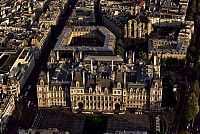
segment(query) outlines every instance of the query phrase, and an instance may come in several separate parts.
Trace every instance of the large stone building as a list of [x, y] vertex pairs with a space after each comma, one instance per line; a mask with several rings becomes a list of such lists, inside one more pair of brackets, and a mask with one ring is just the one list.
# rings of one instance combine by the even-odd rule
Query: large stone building
[[[43, 107], [62, 106], [65, 107], [67, 106], [67, 99], [66, 101], [67, 95], [67, 84], [65, 77], [66, 79], [66, 73], [64, 69], [65, 68], [57, 68], [52, 76], [49, 76], [49, 71], [47, 77], [44, 72], [41, 72], [40, 74], [39, 81], [37, 87], [38, 108]], [[52, 80], [49, 80], [50, 79]]]
[[148, 56], [150, 59], [152, 55], [156, 54], [160, 57], [165, 58], [173, 58], [182, 59], [186, 58], [187, 50], [187, 49], [189, 46], [191, 41], [192, 35], [194, 32], [194, 23], [189, 21], [185, 21], [183, 25], [178, 25], [176, 29], [174, 28], [166, 28], [162, 29], [162, 28], [156, 30], [156, 33], [152, 33], [148, 41]]
[[[49, 59], [49, 64], [50, 66], [47, 75], [45, 73], [41, 73], [39, 81], [37, 86], [38, 102], [38, 107], [45, 107], [58, 106], [71, 107], [73, 112], [80, 112], [78, 111], [94, 113], [93, 112], [111, 113], [118, 112], [123, 113], [129, 109], [139, 109], [148, 110], [149, 108], [156, 109], [161, 107], [162, 95], [162, 84], [160, 78], [160, 64], [158, 58], [155, 56], [153, 64], [141, 63], [136, 63], [132, 62], [128, 64], [123, 64], [123, 59], [119, 56], [98, 56], [88, 56], [83, 59], [83, 63], [76, 67], [67, 63], [63, 61], [58, 61], [55, 54], [51, 54], [52, 58]], [[134, 59], [130, 60], [134, 62]]]
[[14, 112], [15, 107], [15, 103], [14, 96], [12, 95], [7, 95], [2, 93], [2, 91], [0, 91], [0, 134], [1, 132], [2, 134], [5, 129], [10, 117], [11, 117], [13, 110]]
[[6, 94], [11, 94], [15, 96], [13, 97], [18, 97], [27, 80], [31, 73], [35, 65], [35, 56], [33, 52], [34, 50], [35, 49], [27, 48], [22, 49], [24, 50], [18, 49], [2, 52], [0, 58], [1, 65], [0, 68], [0, 92], [1, 90]]
[[106, 28], [102, 26], [74, 26], [71, 28], [66, 26], [63, 30], [54, 48], [55, 53], [56, 51], [57, 57], [58, 59], [59, 57], [59, 56], [63, 55], [66, 53], [70, 53], [74, 55], [74, 52], [77, 51], [78, 53], [82, 51], [88, 54], [95, 53], [108, 53], [113, 54], [115, 49], [116, 38], [115, 35]]
[[[137, 65], [129, 66], [125, 65], [120, 67], [119, 62], [115, 57], [100, 58], [103, 56], [90, 56], [90, 63], [89, 64], [85, 61], [85, 66], [91, 66], [85, 70], [81, 70], [77, 72], [73, 72], [72, 83], [70, 89], [70, 96], [71, 100], [72, 108], [74, 112], [82, 108], [84, 112], [95, 112], [112, 113], [118, 111], [123, 112], [128, 109], [156, 109], [161, 107], [162, 97], [162, 84], [160, 78], [160, 64], [156, 55], [153, 60], [154, 64], [150, 65], [146, 65], [141, 63]], [[88, 56], [85, 60], [88, 60], [89, 60]], [[95, 62], [99, 62], [97, 66]]]

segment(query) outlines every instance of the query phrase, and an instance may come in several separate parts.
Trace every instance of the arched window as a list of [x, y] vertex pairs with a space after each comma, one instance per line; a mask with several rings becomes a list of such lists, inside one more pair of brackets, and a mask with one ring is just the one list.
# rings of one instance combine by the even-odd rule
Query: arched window
[[56, 91], [56, 86], [53, 86], [53, 91]]

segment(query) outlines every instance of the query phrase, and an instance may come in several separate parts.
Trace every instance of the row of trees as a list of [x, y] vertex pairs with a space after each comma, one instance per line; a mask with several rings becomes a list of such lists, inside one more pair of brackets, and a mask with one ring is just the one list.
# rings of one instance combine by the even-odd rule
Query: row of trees
[[[194, 120], [197, 115], [199, 111], [199, 105], [198, 103], [200, 90], [199, 87], [199, 82], [196, 80], [193, 84], [191, 88], [191, 90], [187, 98], [187, 99], [184, 109], [184, 118], [186, 122], [187, 123], [188, 123], [192, 120]], [[178, 133], [179, 134], [190, 134], [190, 132], [186, 130], [183, 130]]]
[[187, 122], [188, 122], [194, 119], [197, 115], [199, 111], [199, 105], [198, 103], [200, 90], [199, 87], [199, 82], [196, 80], [193, 84], [191, 88], [191, 92], [190, 92], [188, 97], [187, 98], [186, 104], [184, 110], [184, 117]]
[[191, 0], [189, 3], [189, 5], [187, 11], [186, 19], [192, 21], [196, 20], [195, 19], [196, 9], [196, 4], [197, 0]]

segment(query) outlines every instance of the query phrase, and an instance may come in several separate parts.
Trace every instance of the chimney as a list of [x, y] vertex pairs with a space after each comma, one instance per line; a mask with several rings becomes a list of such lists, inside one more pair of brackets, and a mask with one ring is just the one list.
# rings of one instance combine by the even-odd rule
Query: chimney
[[49, 77], [49, 71], [47, 71], [47, 81], [49, 85], [49, 79], [50, 75]]
[[93, 72], [93, 59], [91, 59], [91, 72]]
[[83, 73], [83, 85], [85, 85], [85, 71], [81, 72]]
[[157, 56], [154, 55], [154, 65], [157, 65]]
[[121, 70], [121, 66], [119, 64], [118, 66], [118, 70]]
[[74, 73], [73, 75], [74, 71], [73, 70], [71, 74], [72, 80], [73, 82], [74, 77]]
[[55, 52], [57, 53], [57, 61], [59, 61], [59, 51]]
[[124, 88], [126, 84], [126, 72], [124, 72]]
[[75, 58], [75, 51], [73, 51], [73, 62]]
[[112, 59], [111, 69], [113, 72], [113, 63], [114, 61]]
[[135, 54], [135, 52], [133, 52], [132, 55], [132, 63], [136, 62], [134, 61], [135, 59], [134, 60]]
[[80, 57], [79, 57], [81, 61], [82, 59], [82, 51], [80, 51]]

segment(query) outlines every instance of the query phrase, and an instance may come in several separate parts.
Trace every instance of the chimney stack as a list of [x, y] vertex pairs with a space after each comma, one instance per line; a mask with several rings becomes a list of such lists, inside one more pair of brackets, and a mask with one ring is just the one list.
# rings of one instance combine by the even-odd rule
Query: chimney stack
[[74, 73], [73, 75], [74, 71], [73, 70], [71, 74], [72, 78], [72, 82], [74, 78]]
[[59, 51], [55, 52], [57, 53], [57, 61], [59, 61]]
[[113, 72], [113, 61], [114, 63], [113, 59], [111, 65], [111, 69]]
[[154, 65], [157, 65], [157, 56], [154, 55]]
[[124, 72], [124, 88], [126, 84], [126, 72]]
[[49, 75], [49, 71], [47, 71], [47, 81], [49, 85], [49, 80], [50, 82], [49, 78], [50, 76]]
[[85, 87], [85, 71], [83, 71], [83, 84]]
[[80, 51], [80, 57], [79, 57], [81, 61], [82, 59], [82, 51]]
[[135, 52], [133, 52], [132, 55], [132, 63], [136, 62], [134, 61], [135, 59], [134, 60], [135, 56]]
[[93, 72], [93, 59], [91, 59], [91, 72]]

